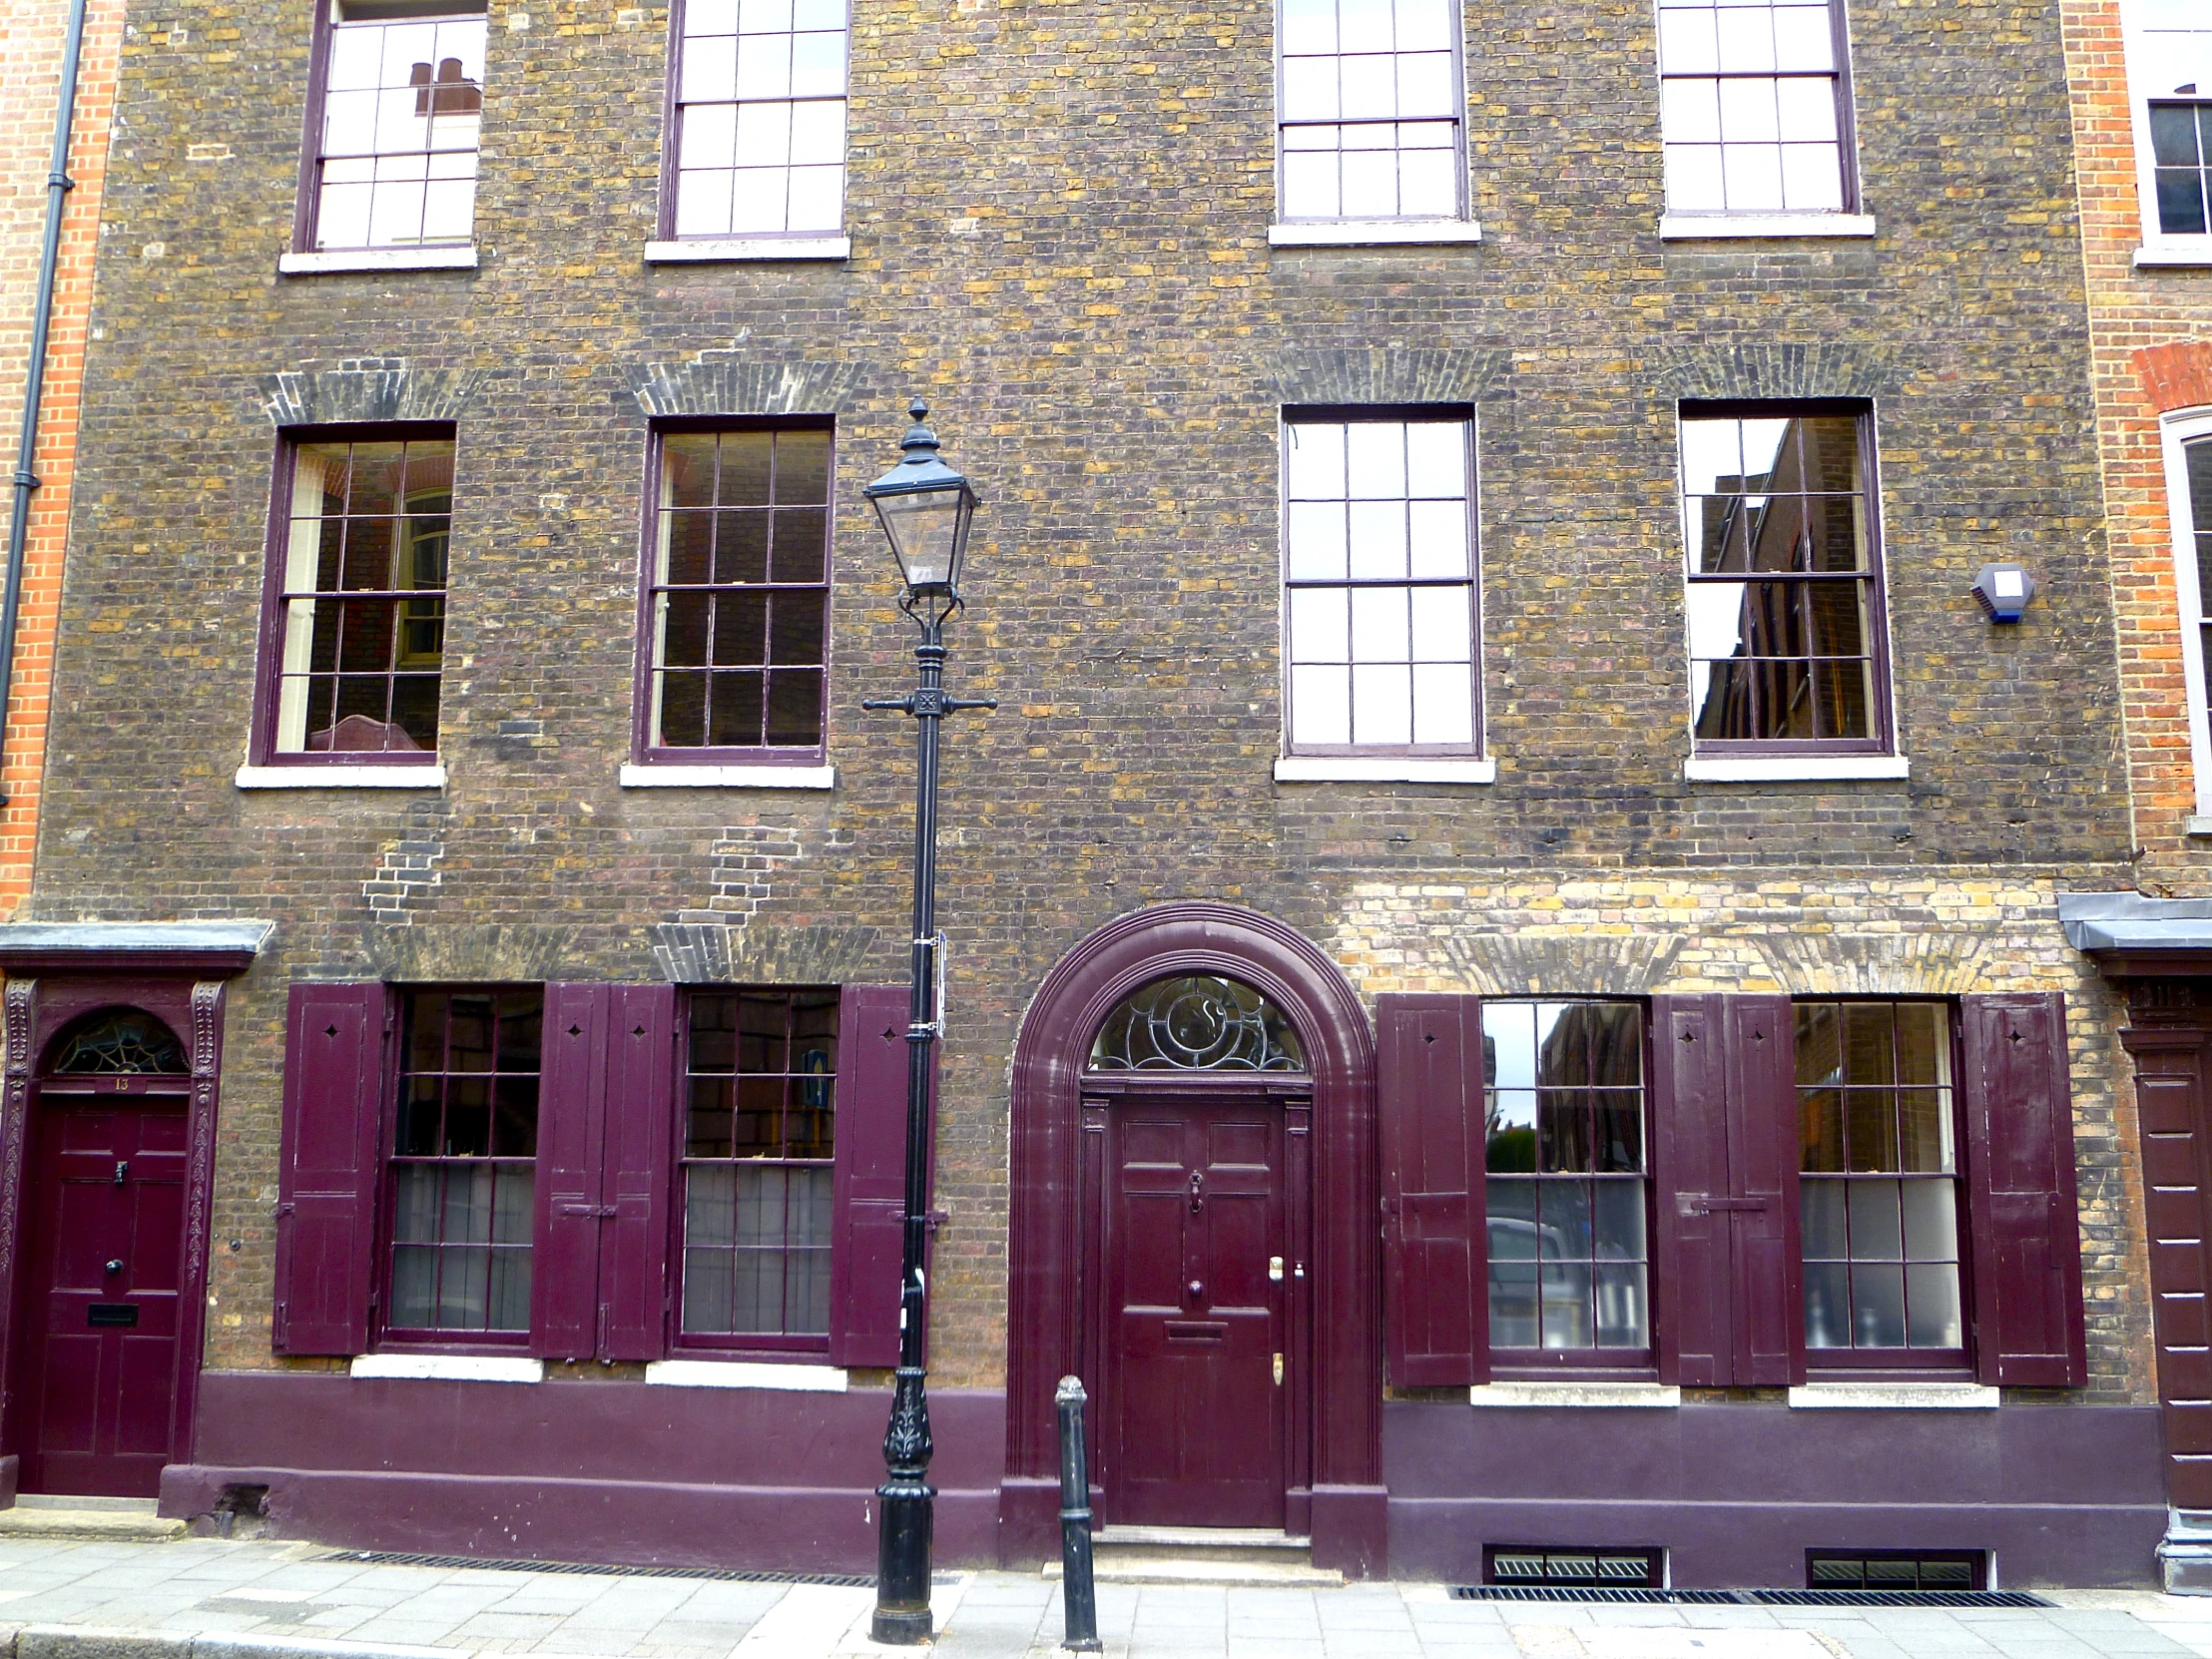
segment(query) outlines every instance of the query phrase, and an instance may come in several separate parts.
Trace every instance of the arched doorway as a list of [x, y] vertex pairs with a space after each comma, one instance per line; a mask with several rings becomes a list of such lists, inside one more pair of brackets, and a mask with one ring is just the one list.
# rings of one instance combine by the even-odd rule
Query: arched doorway
[[1190, 1525], [1263, 1524], [1312, 1535], [1316, 1562], [1371, 1573], [1384, 1564], [1384, 1495], [1380, 1484], [1381, 1327], [1374, 1044], [1363, 1009], [1333, 961], [1294, 930], [1258, 912], [1220, 903], [1184, 902], [1133, 912], [1090, 934], [1045, 979], [1017, 1038], [1012, 1094], [1008, 1449], [1001, 1528], [1009, 1561], [1046, 1554], [1058, 1528], [1053, 1390], [1061, 1375], [1080, 1375], [1092, 1395], [1101, 1520]]
[[[12, 1439], [20, 1488], [34, 1492], [147, 1497], [158, 1495], [162, 1470], [176, 1454], [198, 1357], [201, 1250], [187, 1247], [195, 1186], [197, 1099], [195, 1054], [169, 1020], [131, 1001], [99, 999], [88, 1009], [82, 995], [54, 999], [61, 1020], [39, 1022], [54, 1033], [27, 1054], [20, 1210], [19, 1341], [11, 1343], [16, 1379]], [[27, 986], [11, 984], [10, 1015], [28, 1012]]]

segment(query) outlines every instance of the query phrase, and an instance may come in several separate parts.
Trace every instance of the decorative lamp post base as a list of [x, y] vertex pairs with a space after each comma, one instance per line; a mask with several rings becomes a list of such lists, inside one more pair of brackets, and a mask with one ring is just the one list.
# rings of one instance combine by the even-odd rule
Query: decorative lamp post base
[[930, 1601], [929, 1564], [932, 1559], [932, 1488], [918, 1480], [889, 1482], [876, 1489], [881, 1505], [877, 1601], [871, 1621], [870, 1638], [884, 1644], [918, 1645], [929, 1641], [934, 1632]]

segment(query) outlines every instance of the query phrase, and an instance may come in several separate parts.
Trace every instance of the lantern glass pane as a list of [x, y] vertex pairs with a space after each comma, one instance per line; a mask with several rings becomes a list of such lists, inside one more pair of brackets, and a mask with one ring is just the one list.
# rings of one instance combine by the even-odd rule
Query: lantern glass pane
[[958, 490], [945, 490], [877, 498], [875, 505], [908, 588], [946, 587], [954, 584], [962, 514]]

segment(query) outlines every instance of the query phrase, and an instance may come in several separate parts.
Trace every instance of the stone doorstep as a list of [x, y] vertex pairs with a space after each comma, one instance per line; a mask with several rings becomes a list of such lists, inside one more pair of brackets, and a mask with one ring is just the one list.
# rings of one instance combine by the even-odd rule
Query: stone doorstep
[[185, 1519], [161, 1517], [151, 1499], [85, 1499], [19, 1495], [14, 1507], [0, 1511], [0, 1539], [63, 1539], [156, 1542], [182, 1538], [188, 1529]]
[[[1112, 1526], [1094, 1529], [1092, 1540], [1094, 1580], [1098, 1582], [1307, 1588], [1342, 1586], [1344, 1575], [1335, 1569], [1318, 1569], [1312, 1565], [1310, 1540], [1267, 1529]], [[1054, 1559], [1043, 1568], [1046, 1579], [1060, 1578], [1063, 1564]]]
[[[73, 1626], [0, 1626], [0, 1659], [509, 1659], [504, 1649], [447, 1648], [265, 1636], [257, 1634], [197, 1634]], [[563, 1654], [562, 1659], [588, 1659], [584, 1656]]]

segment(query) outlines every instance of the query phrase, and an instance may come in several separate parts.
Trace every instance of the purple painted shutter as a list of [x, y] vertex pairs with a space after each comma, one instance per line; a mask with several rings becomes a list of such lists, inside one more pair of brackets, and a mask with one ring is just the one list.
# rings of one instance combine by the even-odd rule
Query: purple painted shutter
[[604, 1202], [615, 1212], [603, 1225], [599, 1292], [607, 1310], [602, 1358], [612, 1361], [653, 1361], [667, 1355], [670, 1207], [675, 1116], [675, 987], [669, 983], [615, 987], [606, 1102]]
[[2085, 1337], [2064, 1001], [2059, 993], [1969, 995], [1962, 999], [1967, 1170], [1978, 1374], [1984, 1383], [2020, 1386], [2081, 1386], [2086, 1381]]
[[371, 1291], [375, 1201], [380, 1171], [388, 992], [382, 983], [296, 983], [290, 986], [281, 1115], [273, 1344], [277, 1354], [352, 1357], [366, 1352]]
[[1737, 1385], [1786, 1385], [1806, 1379], [1802, 1334], [1802, 1270], [1798, 1220], [1800, 1150], [1794, 1054], [1794, 1017], [1790, 999], [1782, 996], [1732, 996], [1722, 999], [1728, 1054], [1729, 1102], [1728, 1194], [1737, 1208], [1729, 1212], [1734, 1341], [1733, 1382]]
[[1653, 1320], [1661, 1381], [1686, 1385], [1727, 1386], [1733, 1375], [1732, 1256], [1728, 1212], [1707, 1210], [1700, 1201], [1730, 1194], [1724, 999], [1711, 995], [1653, 997], [1652, 1134], [1656, 1249]]
[[536, 1172], [536, 1227], [532, 1264], [531, 1354], [548, 1359], [576, 1360], [596, 1357], [599, 1350], [599, 1268], [608, 1048], [615, 987], [608, 984], [555, 984], [545, 986]]
[[1465, 996], [1392, 994], [1379, 998], [1380, 1098], [1383, 1175], [1386, 1311], [1389, 1376], [1394, 1386], [1456, 1386], [1486, 1382], [1489, 1374], [1484, 1163], [1483, 1053], [1478, 999]]
[[834, 1109], [834, 1210], [830, 1360], [842, 1367], [885, 1368], [897, 1365], [903, 1209], [904, 1153], [910, 996], [907, 987], [847, 986], [842, 993]]

